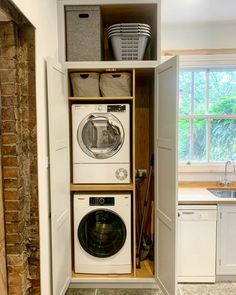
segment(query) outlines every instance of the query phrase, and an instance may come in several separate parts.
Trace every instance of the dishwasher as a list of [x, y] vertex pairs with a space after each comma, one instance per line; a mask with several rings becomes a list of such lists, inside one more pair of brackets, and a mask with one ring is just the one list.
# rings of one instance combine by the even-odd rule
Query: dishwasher
[[211, 205], [180, 205], [178, 208], [178, 229], [177, 260], [178, 282], [209, 282], [214, 283], [216, 270], [215, 271], [216, 251], [216, 232], [217, 210], [217, 206]]

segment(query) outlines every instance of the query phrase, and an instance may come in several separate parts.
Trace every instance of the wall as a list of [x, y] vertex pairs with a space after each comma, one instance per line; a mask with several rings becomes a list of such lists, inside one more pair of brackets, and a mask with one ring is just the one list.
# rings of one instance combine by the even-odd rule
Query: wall
[[51, 294], [51, 285], [50, 278], [51, 274], [50, 265], [50, 234], [49, 211], [48, 173], [48, 161], [47, 138], [47, 116], [46, 111], [47, 107], [46, 100], [46, 57], [49, 56], [57, 58], [57, 49], [58, 45], [57, 38], [57, 9], [56, 0], [43, 0], [39, 1], [25, 0], [13, 0], [14, 3], [32, 24], [35, 28], [36, 60], [36, 95], [37, 117], [37, 135], [38, 169], [39, 202], [40, 228], [40, 254], [42, 258], [40, 261], [41, 267], [40, 273], [41, 279], [41, 294], [46, 295]]
[[39, 238], [38, 215], [37, 172], [36, 128], [35, 68], [34, 28], [30, 25], [18, 25], [14, 22], [0, 22], [0, 49], [1, 108], [2, 140], [1, 144], [2, 152], [2, 173], [6, 245], [8, 289], [9, 294], [39, 294]]
[[[6, 265], [6, 261], [5, 242], [5, 236], [4, 217], [3, 200], [2, 185], [2, 181], [1, 168], [0, 171], [0, 294], [7, 294], [7, 282]], [[0, 168], [1, 166], [1, 139], [0, 137]], [[1, 92], [0, 94], [0, 102], [1, 100]]]
[[232, 37], [235, 33], [236, 29], [236, 22], [230, 22], [226, 23], [184, 23], [180, 24], [172, 23], [167, 23], [162, 25], [162, 41], [161, 39], [162, 50], [176, 50], [199, 49], [224, 49], [236, 48], [236, 39]]

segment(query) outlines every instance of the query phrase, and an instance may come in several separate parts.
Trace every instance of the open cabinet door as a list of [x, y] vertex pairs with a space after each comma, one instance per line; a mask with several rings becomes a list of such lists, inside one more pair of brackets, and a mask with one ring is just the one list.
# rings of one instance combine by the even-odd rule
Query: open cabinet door
[[164, 293], [172, 295], [176, 294], [177, 285], [176, 274], [176, 231], [177, 203], [177, 175], [176, 171], [177, 167], [177, 118], [178, 104], [177, 100], [178, 94], [178, 59], [175, 57], [160, 65], [156, 70], [157, 78], [157, 107], [156, 112], [157, 116], [156, 120], [157, 132], [156, 130], [157, 140], [157, 150], [155, 163], [157, 174], [156, 184], [157, 200], [157, 221], [157, 235], [156, 239], [157, 245], [156, 262], [156, 277]]
[[71, 229], [70, 224], [70, 190], [69, 186], [70, 182], [69, 155], [69, 137], [68, 114], [68, 104], [66, 92], [66, 74], [59, 65], [56, 65], [51, 59], [47, 59], [47, 66], [48, 88], [48, 110], [49, 132], [49, 143], [50, 193], [51, 215], [51, 242], [52, 272], [52, 295], [59, 295], [64, 294], [69, 284], [71, 275], [71, 254], [70, 233]]

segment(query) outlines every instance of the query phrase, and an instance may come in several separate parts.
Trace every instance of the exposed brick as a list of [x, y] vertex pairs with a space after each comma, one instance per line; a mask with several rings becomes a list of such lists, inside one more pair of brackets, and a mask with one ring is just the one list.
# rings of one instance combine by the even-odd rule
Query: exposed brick
[[4, 197], [5, 201], [8, 200], [18, 200], [20, 199], [20, 195], [19, 194], [18, 189], [12, 190], [13, 189], [9, 190], [5, 189], [4, 192]]
[[22, 223], [11, 223], [7, 222], [5, 226], [7, 234], [8, 233], [18, 233], [24, 230], [24, 226], [22, 221]]
[[[8, 281], [10, 285], [19, 286], [23, 285], [22, 284], [23, 278], [22, 279], [22, 274], [18, 272], [18, 273], [16, 272], [14, 273], [8, 273]], [[25, 275], [24, 273], [23, 276]]]
[[1, 83], [5, 83], [14, 82], [15, 80], [16, 73], [16, 69], [3, 69], [5, 70], [0, 70], [0, 79]]
[[[7, 254], [11, 255], [12, 254], [18, 254], [23, 253], [21, 252], [25, 250], [25, 248], [23, 244], [16, 244], [10, 245], [6, 244], [6, 250]], [[7, 265], [8, 270], [9, 269], [9, 265]]]
[[18, 28], [14, 21], [9, 23], [0, 23], [0, 54], [1, 110], [2, 159], [3, 173], [3, 192], [5, 216], [6, 241], [7, 263], [9, 295], [15, 295], [38, 294], [33, 292], [40, 292], [39, 265], [39, 231], [38, 208], [37, 183], [37, 174], [36, 115], [35, 78], [35, 49], [34, 42], [35, 36], [33, 27], [23, 27]]
[[0, 62], [1, 68], [0, 70], [6, 70], [8, 69], [15, 70], [16, 66], [16, 60], [13, 59], [6, 56], [4, 57], [0, 56]]
[[4, 132], [8, 132], [6, 133], [13, 132], [17, 132], [17, 122], [12, 120], [13, 121], [2, 121], [2, 130], [4, 130]]
[[5, 210], [9, 211], [22, 210], [23, 206], [23, 200], [5, 200], [4, 207], [5, 205]]
[[6, 236], [6, 243], [9, 244], [21, 244], [23, 242], [23, 238], [21, 234], [11, 234], [7, 233]]
[[11, 211], [9, 212], [5, 212], [5, 221], [8, 222], [19, 222], [21, 220], [20, 217], [20, 212], [18, 211]]
[[16, 87], [14, 82], [10, 83], [2, 83], [1, 86], [1, 95], [6, 96], [8, 96], [15, 95], [16, 91]]
[[14, 189], [18, 188], [18, 183], [19, 183], [17, 179], [3, 179], [3, 187], [4, 191], [10, 189]]
[[18, 106], [18, 100], [17, 96], [3, 96], [1, 98], [1, 102], [3, 107], [6, 106], [4, 107], [11, 106]]
[[11, 156], [7, 155], [9, 156], [3, 156], [2, 159], [2, 164], [4, 168], [4, 166], [7, 167], [5, 166], [10, 167], [16, 167], [18, 165], [18, 161], [16, 156]]
[[13, 120], [17, 119], [17, 109], [15, 107], [11, 107], [7, 106], [9, 107], [2, 107], [2, 119], [5, 120]]
[[17, 139], [16, 134], [3, 134], [1, 140], [2, 138], [2, 144], [12, 144], [17, 142]]
[[2, 147], [2, 155], [4, 156], [8, 155], [6, 156], [13, 156], [17, 155], [17, 148], [16, 144], [3, 144]]
[[17, 177], [19, 174], [19, 170], [18, 172], [19, 168], [17, 167], [3, 167], [3, 172], [4, 178]]
[[14, 46], [9, 46], [11, 47], [7, 47], [1, 48], [1, 57], [5, 57], [13, 59], [16, 59], [16, 53], [17, 55], [16, 47]]

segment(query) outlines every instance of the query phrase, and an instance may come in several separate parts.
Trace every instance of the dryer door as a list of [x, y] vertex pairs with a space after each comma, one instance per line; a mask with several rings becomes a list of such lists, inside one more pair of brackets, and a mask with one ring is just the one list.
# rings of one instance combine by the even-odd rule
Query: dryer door
[[112, 211], [108, 210], [94, 210], [85, 215], [81, 221], [78, 228], [78, 238], [81, 245], [84, 250], [91, 255], [96, 257], [103, 258], [109, 257], [115, 254], [120, 251], [124, 244], [126, 240], [126, 227], [121, 217]]
[[100, 114], [91, 114], [84, 119], [80, 124], [78, 128], [77, 135], [77, 139], [80, 146], [83, 151], [89, 156], [93, 158], [100, 159], [104, 159], [109, 158], [116, 154], [122, 146], [124, 142], [124, 130], [122, 125], [120, 121], [114, 115], [105, 113], [105, 114], [98, 113]]

